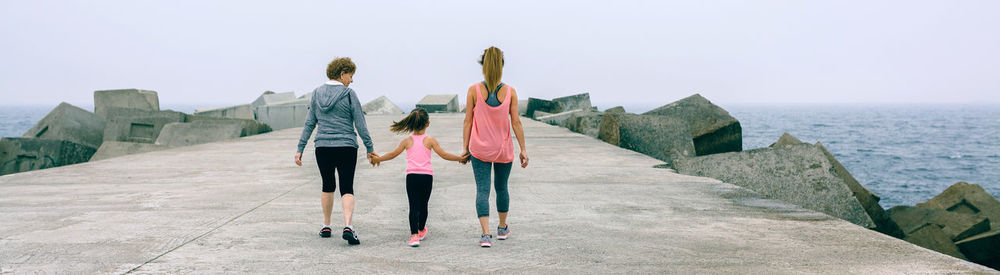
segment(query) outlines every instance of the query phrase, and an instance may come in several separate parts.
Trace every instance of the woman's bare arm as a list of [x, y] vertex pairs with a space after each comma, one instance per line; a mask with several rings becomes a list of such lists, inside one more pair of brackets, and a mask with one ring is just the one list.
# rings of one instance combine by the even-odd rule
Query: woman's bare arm
[[520, 159], [522, 168], [526, 167], [528, 163], [528, 159], [522, 124], [519, 113], [518, 99], [517, 94], [513, 87], [510, 88], [511, 95], [510, 100], [510, 115], [512, 127], [519, 145], [520, 149]]
[[462, 149], [463, 155], [468, 154], [470, 139], [471, 135], [472, 123], [474, 116], [473, 110], [476, 103], [476, 90], [474, 86], [470, 86], [470, 87], [467, 93], [467, 103], [465, 109], [465, 116], [463, 128], [463, 145]]

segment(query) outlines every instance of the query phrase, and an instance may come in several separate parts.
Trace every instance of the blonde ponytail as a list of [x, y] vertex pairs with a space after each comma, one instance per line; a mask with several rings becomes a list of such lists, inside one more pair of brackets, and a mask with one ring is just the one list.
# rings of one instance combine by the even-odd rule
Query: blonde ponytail
[[484, 77], [486, 84], [487, 91], [492, 92], [499, 85], [502, 75], [502, 71], [504, 63], [503, 54], [501, 50], [495, 47], [490, 47], [484, 51], [484, 52], [479, 63], [482, 64]]

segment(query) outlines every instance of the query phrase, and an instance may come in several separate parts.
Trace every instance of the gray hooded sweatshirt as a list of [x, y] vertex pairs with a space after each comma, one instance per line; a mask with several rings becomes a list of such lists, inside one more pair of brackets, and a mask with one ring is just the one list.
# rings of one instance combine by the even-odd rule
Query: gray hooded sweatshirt
[[297, 152], [302, 153], [315, 127], [316, 131], [314, 141], [315, 147], [358, 147], [357, 139], [360, 134], [368, 153], [374, 152], [373, 144], [367, 128], [362, 107], [355, 92], [338, 82], [330, 81], [314, 90], [304, 127], [298, 145]]

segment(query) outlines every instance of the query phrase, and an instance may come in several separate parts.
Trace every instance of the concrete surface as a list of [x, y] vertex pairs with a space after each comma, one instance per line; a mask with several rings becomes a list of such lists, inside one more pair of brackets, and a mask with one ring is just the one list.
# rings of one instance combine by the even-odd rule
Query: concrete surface
[[[510, 179], [512, 236], [488, 249], [477, 247], [479, 233], [474, 209], [475, 187], [470, 167], [434, 158], [435, 179], [428, 223], [430, 234], [418, 249], [405, 246], [408, 234], [403, 158], [391, 161], [376, 169], [360, 164], [356, 178], [357, 208], [354, 222], [363, 244], [351, 247], [339, 238], [322, 239], [317, 236], [321, 220], [319, 200], [320, 181], [310, 143], [304, 157], [305, 168], [294, 166], [292, 159], [300, 128], [290, 129], [235, 140], [177, 148], [0, 177], [0, 270], [16, 273], [289, 273], [300, 274], [364, 272], [401, 273], [744, 273], [755, 274], [824, 273], [835, 274], [998, 273], [825, 215], [761, 197], [750, 191], [711, 179], [681, 175], [652, 167], [663, 162], [561, 128], [523, 119], [532, 163], [526, 169], [514, 168]], [[430, 131], [448, 152], [459, 153], [463, 114], [432, 114]], [[387, 126], [399, 116], [368, 116], [368, 120], [378, 153], [389, 151], [404, 137], [391, 134]], [[342, 226], [339, 198], [333, 214], [335, 226]]]
[[62, 102], [37, 123], [22, 136], [26, 138], [36, 138], [66, 140], [96, 148], [100, 147], [103, 141], [103, 136], [105, 125], [103, 118], [83, 109], [64, 102]]
[[119, 90], [100, 90], [94, 92], [94, 103], [95, 109], [94, 113], [100, 117], [107, 118], [109, 114], [108, 108], [117, 108], [136, 109], [148, 111], [160, 111], [157, 92], [149, 90], [131, 89], [121, 89]]

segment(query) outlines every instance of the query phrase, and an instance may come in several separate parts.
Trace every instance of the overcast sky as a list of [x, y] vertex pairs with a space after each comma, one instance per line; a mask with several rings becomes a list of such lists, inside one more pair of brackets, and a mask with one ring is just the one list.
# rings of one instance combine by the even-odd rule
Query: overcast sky
[[587, 91], [599, 105], [661, 105], [697, 92], [718, 103], [1000, 103], [1000, 1], [578, 1], [152, 1], [1, 1], [0, 11], [0, 105], [35, 104], [54, 105], [63, 100], [78, 105], [92, 105], [94, 90], [124, 88], [150, 89], [159, 92], [161, 104], [197, 104], [212, 105], [249, 103], [265, 90], [306, 93], [325, 81], [325, 65], [336, 56], [349, 56], [359, 65], [353, 87], [364, 102], [384, 94], [401, 105], [412, 104], [428, 93], [463, 93], [469, 85], [482, 79], [478, 57], [487, 46], [496, 45], [506, 53], [504, 81], [517, 88], [521, 97], [550, 98]]

